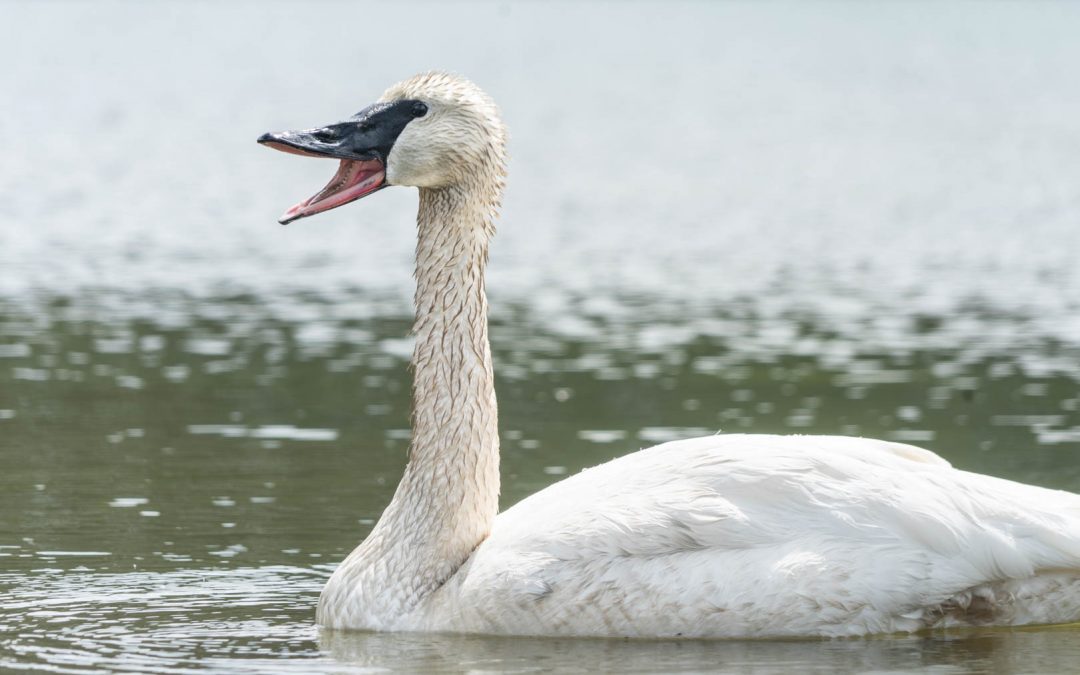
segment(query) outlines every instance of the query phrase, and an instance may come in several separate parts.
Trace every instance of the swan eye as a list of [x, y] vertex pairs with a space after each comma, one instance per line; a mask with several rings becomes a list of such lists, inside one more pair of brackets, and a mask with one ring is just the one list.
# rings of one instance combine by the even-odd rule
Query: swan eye
[[412, 109], [412, 113], [415, 118], [423, 117], [427, 114], [428, 110], [428, 106], [422, 102], [418, 101], [413, 104]]

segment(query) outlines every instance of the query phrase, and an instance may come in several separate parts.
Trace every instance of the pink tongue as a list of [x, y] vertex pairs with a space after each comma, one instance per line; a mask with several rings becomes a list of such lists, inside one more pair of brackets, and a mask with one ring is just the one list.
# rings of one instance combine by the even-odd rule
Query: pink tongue
[[283, 223], [301, 217], [308, 216], [331, 209], [356, 199], [379, 187], [382, 183], [385, 175], [381, 163], [377, 161], [365, 161], [341, 160], [336, 174], [321, 191], [289, 208], [278, 220]]

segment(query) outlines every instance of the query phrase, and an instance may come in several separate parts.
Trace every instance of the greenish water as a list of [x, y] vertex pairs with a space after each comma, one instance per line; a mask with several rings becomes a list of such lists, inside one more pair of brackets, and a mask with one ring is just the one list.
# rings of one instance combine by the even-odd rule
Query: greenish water
[[[1080, 662], [1080, 630], [999, 630], [848, 641], [651, 642], [332, 634], [313, 627], [314, 604], [323, 580], [377, 519], [401, 474], [408, 442], [411, 261], [415, 194], [397, 189], [286, 229], [273, 224], [277, 213], [327, 180], [327, 165], [269, 154], [253, 144], [261, 131], [326, 122], [361, 108], [394, 80], [435, 64], [472, 75], [500, 101], [513, 134], [510, 186], [490, 271], [492, 335], [502, 429], [504, 507], [581, 468], [666, 440], [722, 432], [852, 434], [900, 440], [931, 448], [962, 468], [1080, 492], [1080, 169], [1080, 95], [1074, 83], [1080, 10], [1072, 4], [898, 4], [605, 4], [227, 5], [3, 4], [0, 87], [19, 101], [0, 121], [7, 147], [0, 177], [0, 668], [62, 672], [337, 672], [412, 671], [1066, 672]], [[336, 17], [322, 32], [298, 29], [312, 14]]]
[[[1080, 634], [1001, 631], [968, 635], [844, 642], [705, 644], [541, 641], [443, 637], [319, 635], [312, 625], [313, 604], [328, 572], [366, 532], [389, 499], [403, 465], [408, 436], [407, 317], [373, 311], [381, 302], [358, 293], [348, 298], [292, 297], [287, 317], [247, 297], [187, 300], [178, 295], [157, 298], [155, 318], [118, 321], [79, 308], [80, 300], [44, 303], [33, 317], [7, 304], [0, 322], [5, 367], [0, 373], [6, 471], [1, 476], [0, 641], [9, 662], [71, 668], [162, 669], [290, 669], [365, 666], [444, 669], [564, 667], [614, 670], [697, 669], [713, 664], [808, 671], [919, 663], [938, 665], [1026, 658], [1032, 649], [1061, 664], [1080, 655]], [[944, 346], [947, 319], [912, 324], [910, 338], [926, 345], [900, 353], [842, 353], [841, 341], [806, 315], [764, 320], [751, 309], [677, 308], [659, 322], [647, 302], [607, 298], [601, 316], [577, 302], [578, 335], [546, 333], [521, 305], [496, 306], [493, 330], [502, 418], [504, 505], [511, 503], [569, 473], [655, 442], [725, 430], [856, 434], [912, 441], [940, 450], [959, 466], [1059, 488], [1079, 490], [1076, 380], [1050, 371], [1036, 377], [1006, 353], [969, 361]]]

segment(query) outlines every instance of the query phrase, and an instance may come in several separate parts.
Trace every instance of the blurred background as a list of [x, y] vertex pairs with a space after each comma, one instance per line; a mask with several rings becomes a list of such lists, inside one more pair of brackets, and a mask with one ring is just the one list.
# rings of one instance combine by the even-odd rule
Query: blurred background
[[0, 667], [153, 672], [362, 670], [366, 668], [814, 671], [930, 668], [1062, 671], [1080, 660], [1080, 631], [997, 632], [850, 643], [611, 643], [319, 634], [312, 625], [315, 598], [328, 572], [366, 534], [397, 485], [408, 443], [415, 190], [398, 188], [285, 228], [274, 221], [285, 208], [323, 186], [335, 164], [272, 153], [254, 143], [261, 132], [335, 122], [370, 104], [388, 85], [424, 69], [448, 69], [472, 78], [498, 100], [511, 133], [509, 185], [487, 275], [503, 444], [503, 507], [579, 469], [658, 442], [719, 432], [862, 434], [923, 445], [967, 469], [1080, 492], [1080, 39], [1080, 4], [1065, 2], [575, 2], [223, 2], [1, 2], [0, 12]]

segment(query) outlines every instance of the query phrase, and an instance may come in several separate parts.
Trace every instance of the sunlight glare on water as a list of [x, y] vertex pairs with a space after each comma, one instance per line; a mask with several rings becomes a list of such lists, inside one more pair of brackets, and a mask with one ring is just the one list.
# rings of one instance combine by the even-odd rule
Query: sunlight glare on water
[[0, 169], [0, 543], [0, 668], [62, 672], [684, 671], [741, 672], [1062, 672], [1080, 661], [1080, 632], [1073, 628], [983, 631], [846, 641], [646, 642], [330, 633], [312, 625], [322, 581], [376, 521], [400, 477], [409, 440], [409, 379], [414, 191], [399, 188], [284, 229], [273, 222], [282, 210], [326, 182], [327, 164], [268, 153], [253, 142], [260, 132], [334, 122], [364, 107], [396, 80], [436, 65], [470, 75], [499, 101], [512, 134], [509, 184], [488, 277], [502, 439], [504, 507], [576, 471], [648, 445], [721, 431], [866, 435], [928, 446], [960, 468], [1080, 492], [1080, 162], [1080, 88], [1075, 86], [1080, 5], [1068, 3], [452, 3], [131, 4], [50, 2], [3, 5], [0, 86], [14, 102], [0, 121], [6, 147]]

